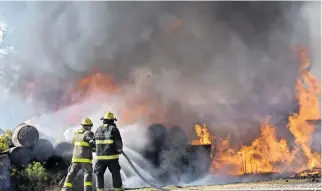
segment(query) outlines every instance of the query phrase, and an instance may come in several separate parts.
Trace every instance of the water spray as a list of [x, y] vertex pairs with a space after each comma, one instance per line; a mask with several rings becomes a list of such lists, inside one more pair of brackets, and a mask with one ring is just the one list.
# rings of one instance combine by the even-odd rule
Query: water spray
[[[123, 150], [122, 153], [122, 154], [126, 159], [132, 168], [139, 177], [147, 184], [152, 187], [161, 191], [170, 191], [170, 189], [161, 188], [161, 187], [154, 184], [149, 181], [143, 177], [141, 173], [139, 172], [130, 159], [124, 152]], [[66, 176], [64, 176], [64, 178], [60, 181], [59, 185], [62, 186], [66, 178]]]
[[152, 187], [161, 191], [170, 191], [170, 189], [161, 188], [161, 187], [154, 184], [145, 179], [140, 173], [129, 158], [124, 152], [123, 150], [122, 153], [122, 154], [126, 159], [129, 163], [132, 168], [141, 179], [146, 183]]

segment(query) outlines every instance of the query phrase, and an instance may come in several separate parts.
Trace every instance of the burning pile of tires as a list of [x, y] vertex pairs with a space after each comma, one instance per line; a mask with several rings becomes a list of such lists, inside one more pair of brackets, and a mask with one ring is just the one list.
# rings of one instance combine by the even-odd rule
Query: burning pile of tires
[[168, 128], [161, 124], [153, 124], [148, 127], [149, 146], [144, 149], [143, 153], [144, 157], [151, 162], [158, 171], [158, 173], [154, 175], [159, 181], [167, 184], [176, 183], [179, 181], [184, 181], [189, 182], [196, 179], [200, 178], [209, 172], [211, 163], [211, 145], [192, 145], [188, 143], [188, 139], [186, 134], [182, 128], [176, 126]]

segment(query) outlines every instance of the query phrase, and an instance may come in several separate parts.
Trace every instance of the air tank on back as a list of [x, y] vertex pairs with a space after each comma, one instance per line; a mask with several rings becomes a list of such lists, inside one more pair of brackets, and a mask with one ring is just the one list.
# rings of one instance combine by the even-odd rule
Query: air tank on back
[[39, 138], [39, 133], [37, 129], [33, 126], [23, 123], [19, 125], [12, 131], [12, 142], [15, 147], [27, 147], [29, 148], [33, 146], [38, 142]]

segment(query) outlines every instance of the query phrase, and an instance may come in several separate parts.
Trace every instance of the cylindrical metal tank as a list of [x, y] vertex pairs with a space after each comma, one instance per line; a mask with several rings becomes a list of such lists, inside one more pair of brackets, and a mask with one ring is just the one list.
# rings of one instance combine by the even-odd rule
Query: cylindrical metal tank
[[167, 129], [164, 125], [160, 124], [153, 124], [148, 127], [147, 135], [151, 143], [155, 143], [157, 145], [155, 146], [160, 146], [164, 144], [166, 140], [167, 134]]
[[159, 167], [160, 165], [160, 155], [162, 150], [165, 146], [166, 141], [167, 137], [167, 130], [165, 126], [161, 124], [153, 124], [149, 126], [147, 132], [147, 137], [149, 141], [143, 152], [144, 157], [150, 161], [155, 167]]
[[9, 170], [10, 164], [10, 160], [8, 154], [3, 154], [1, 155], [0, 156], [0, 189], [1, 191], [10, 190], [11, 186], [10, 169]]
[[14, 148], [10, 148], [9, 151], [10, 160], [11, 164], [15, 166], [26, 165], [33, 159], [33, 155], [32, 151], [27, 148], [23, 147], [12, 147]]
[[39, 134], [38, 130], [34, 127], [30, 125], [23, 123], [19, 125], [12, 131], [12, 142], [15, 147], [30, 147], [36, 144], [39, 139]]
[[62, 170], [63, 171], [67, 171], [68, 167], [69, 167], [69, 163], [66, 160], [59, 156], [52, 156], [50, 157], [49, 157], [47, 161], [44, 164], [44, 166], [47, 170], [52, 171]]
[[36, 145], [32, 147], [33, 156], [37, 159], [36, 160], [40, 162], [44, 162], [48, 160], [48, 158], [49, 158], [54, 155], [54, 148], [52, 144], [49, 140], [45, 139], [39, 139], [39, 140]]
[[54, 155], [55, 156], [59, 156], [63, 158], [65, 160], [70, 162], [72, 158], [73, 151], [73, 147], [72, 143], [66, 142], [62, 142], [60, 143], [55, 146]]
[[188, 143], [188, 138], [185, 132], [181, 127], [177, 126], [174, 126], [168, 130], [167, 143], [169, 145], [173, 147], [185, 145]]
[[186, 151], [184, 162], [186, 166], [184, 174], [189, 176], [186, 176], [186, 181], [191, 181], [204, 176], [205, 174], [209, 173], [211, 167], [212, 161], [211, 155], [212, 145], [208, 144], [206, 145], [188, 145], [185, 149], [185, 153]]

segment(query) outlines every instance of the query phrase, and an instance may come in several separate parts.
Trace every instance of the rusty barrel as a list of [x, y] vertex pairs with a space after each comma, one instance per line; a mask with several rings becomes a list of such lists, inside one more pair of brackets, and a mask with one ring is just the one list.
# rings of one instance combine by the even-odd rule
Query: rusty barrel
[[3, 154], [1, 155], [0, 156], [0, 190], [3, 191], [10, 190], [11, 186], [10, 171], [9, 166], [10, 168], [10, 160], [8, 154]]
[[37, 129], [33, 126], [23, 123], [19, 125], [12, 131], [12, 142], [15, 147], [31, 147], [35, 145], [39, 139], [39, 133]]
[[33, 154], [31, 150], [25, 147], [13, 147], [9, 149], [9, 153], [10, 161], [12, 165], [17, 166], [28, 165], [31, 161], [33, 158]]
[[50, 157], [54, 155], [54, 148], [52, 144], [49, 140], [45, 139], [39, 139], [39, 140], [32, 148], [33, 155], [36, 159], [36, 160], [40, 162], [44, 162], [48, 160]]

